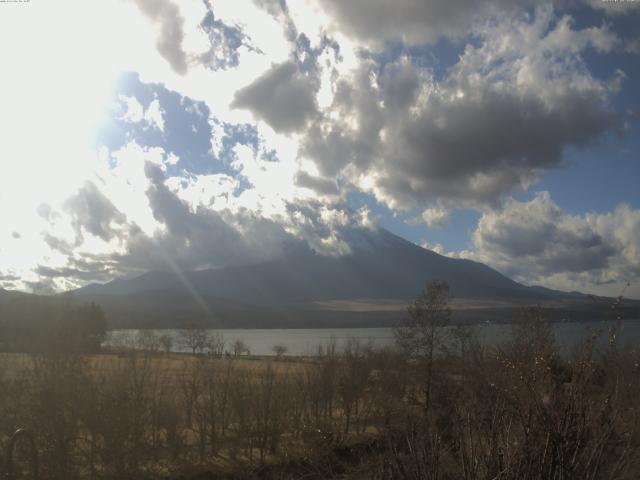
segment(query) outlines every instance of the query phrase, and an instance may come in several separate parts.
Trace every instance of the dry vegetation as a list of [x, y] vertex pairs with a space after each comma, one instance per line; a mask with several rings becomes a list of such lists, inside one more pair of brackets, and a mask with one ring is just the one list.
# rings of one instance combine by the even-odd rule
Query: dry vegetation
[[[108, 355], [71, 354], [58, 351], [41, 355], [4, 354], [0, 356], [0, 441], [4, 446], [11, 432], [21, 425], [34, 432], [40, 458], [41, 479], [86, 479], [190, 478], [637, 479], [640, 471], [638, 415], [640, 351], [619, 351], [615, 337], [616, 331], [603, 332], [609, 340], [604, 350], [595, 351], [597, 333], [570, 356], [560, 356], [553, 341], [551, 326], [534, 309], [514, 328], [510, 340], [498, 348], [485, 351], [468, 330], [460, 327], [446, 349], [429, 328], [446, 321], [446, 305], [441, 305], [435, 317], [425, 317], [417, 303], [412, 307], [423, 318], [436, 320], [409, 326], [422, 334], [409, 350], [373, 350], [351, 341], [344, 352], [338, 355], [332, 345], [323, 346], [316, 358], [251, 359], [177, 355], [135, 349]], [[17, 465], [27, 471], [26, 452], [18, 451]]]

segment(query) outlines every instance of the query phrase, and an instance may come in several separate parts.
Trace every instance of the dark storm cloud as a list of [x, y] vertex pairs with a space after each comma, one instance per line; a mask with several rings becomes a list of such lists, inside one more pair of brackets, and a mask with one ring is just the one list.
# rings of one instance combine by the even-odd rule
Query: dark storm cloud
[[317, 80], [300, 72], [297, 66], [291, 62], [286, 62], [274, 66], [248, 86], [236, 92], [232, 107], [248, 109], [258, 118], [265, 121], [276, 131], [287, 133], [303, 129], [309, 119], [316, 115], [317, 109], [315, 94], [317, 87]]

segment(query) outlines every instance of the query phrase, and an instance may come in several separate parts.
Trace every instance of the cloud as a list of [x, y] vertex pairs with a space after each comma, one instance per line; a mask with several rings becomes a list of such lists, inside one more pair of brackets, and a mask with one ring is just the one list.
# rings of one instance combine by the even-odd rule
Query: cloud
[[123, 225], [126, 221], [126, 217], [123, 213], [116, 209], [109, 199], [103, 194], [98, 189], [94, 183], [87, 181], [77, 193], [67, 200], [64, 204], [64, 208], [71, 216], [73, 225], [76, 231], [76, 235], [79, 240], [83, 238], [83, 230], [107, 242], [119, 234], [119, 230], [114, 226]]
[[316, 87], [316, 81], [311, 77], [300, 72], [295, 64], [290, 61], [274, 66], [248, 86], [236, 92], [232, 107], [248, 109], [259, 119], [263, 120], [271, 126], [276, 132], [289, 133], [303, 129], [308, 120], [316, 114], [317, 108], [315, 95]]
[[91, 265], [91, 270], [82, 270], [75, 268], [66, 267], [58, 268], [54, 268], [43, 265], [38, 265], [34, 272], [42, 278], [43, 277], [51, 279], [55, 279], [60, 277], [86, 281], [107, 281], [112, 278], [113, 272], [109, 270], [100, 267], [103, 266]]
[[186, 74], [188, 68], [186, 55], [182, 48], [182, 44], [184, 37], [183, 24], [184, 26], [184, 18], [182, 17], [178, 6], [169, 0], [133, 0], [142, 12], [155, 23], [158, 28], [156, 47], [161, 56], [167, 60], [175, 72], [182, 75]]
[[628, 282], [640, 282], [640, 211], [631, 209], [628, 205], [620, 205], [612, 213], [600, 214], [570, 215], [563, 211], [552, 199], [548, 192], [538, 192], [531, 201], [509, 200], [502, 209], [484, 213], [472, 235], [472, 250], [459, 254], [488, 264], [521, 281], [570, 290], [575, 289], [591, 289], [594, 285], [613, 284], [615, 289]]
[[345, 206], [329, 206], [317, 200], [310, 200], [287, 204], [287, 217], [285, 221], [288, 230], [297, 238], [303, 240], [305, 244], [315, 252], [327, 256], [337, 256], [349, 254], [356, 248], [361, 247], [363, 243], [367, 244], [371, 240], [363, 232], [378, 229], [377, 222], [369, 217], [369, 212], [365, 210], [355, 211]]
[[366, 212], [353, 212], [346, 208], [329, 207], [318, 201], [287, 203], [285, 214], [270, 218], [245, 208], [212, 210], [201, 203], [184, 201], [179, 190], [173, 191], [168, 185], [182, 186], [181, 182], [171, 182], [159, 165], [147, 163], [144, 170], [151, 184], [146, 193], [153, 216], [162, 227], [150, 236], [131, 224], [123, 236], [126, 240], [123, 251], [97, 257], [124, 271], [165, 270], [169, 268], [188, 270], [256, 263], [280, 257], [293, 246], [297, 248], [311, 248], [322, 255], [339, 255], [350, 252], [348, 237], [356, 230], [370, 227], [373, 223]]
[[172, 152], [179, 160], [178, 168], [200, 173], [205, 169], [217, 167], [211, 161], [212, 140], [213, 136], [210, 121], [216, 120], [205, 102], [196, 100], [169, 89], [163, 84], [142, 82], [137, 73], [130, 72], [121, 76], [118, 86], [118, 95], [114, 97], [114, 111], [98, 135], [98, 141], [110, 150], [115, 151], [134, 141], [142, 147], [160, 147], [166, 152]]
[[147, 109], [145, 113], [145, 119], [151, 127], [155, 128], [162, 132], [164, 131], [165, 124], [164, 123], [164, 112], [160, 106], [158, 99], [154, 99], [151, 103]]
[[157, 97], [150, 103], [146, 110], [140, 102], [134, 97], [128, 97], [120, 94], [119, 99], [126, 108], [126, 110], [119, 119], [128, 123], [143, 123], [143, 128], [147, 128], [152, 127], [163, 133], [165, 127], [164, 120], [164, 111], [161, 107]]
[[4, 274], [0, 273], [0, 282], [11, 282], [20, 280], [20, 277], [12, 274]]
[[[58, 225], [68, 222], [76, 233], [76, 240], [70, 242], [47, 231], [43, 233], [43, 240], [54, 254], [55, 261], [41, 262], [31, 270], [36, 279], [30, 280], [37, 288], [60, 289], [73, 288], [91, 281], [105, 281], [116, 277], [152, 270], [190, 270], [256, 263], [281, 256], [286, 244], [300, 242], [279, 223], [241, 208], [233, 212], [227, 209], [216, 211], [197, 202], [189, 202], [180, 198], [168, 185], [181, 189], [182, 182], [170, 182], [163, 165], [148, 160], [143, 169], [148, 182], [145, 194], [148, 204], [148, 214], [152, 216], [157, 226], [152, 232], [146, 232], [116, 209], [94, 183], [88, 183], [64, 204], [64, 215], [56, 212]], [[108, 243], [98, 250], [86, 233], [90, 233]]]
[[429, 69], [417, 67], [408, 56], [386, 65], [383, 70], [373, 61], [364, 61], [351, 77], [343, 77], [336, 82], [333, 102], [309, 128], [302, 142], [302, 154], [314, 160], [322, 176], [343, 176], [358, 188], [370, 192], [393, 209], [409, 210], [442, 202], [472, 207], [497, 205], [501, 198], [518, 188], [525, 189], [535, 182], [541, 172], [562, 162], [565, 147], [587, 147], [606, 132], [620, 128], [621, 119], [608, 103], [620, 82], [599, 80], [589, 73], [578, 52], [586, 48], [609, 49], [617, 40], [607, 27], [574, 31], [568, 18], [557, 19], [551, 9], [537, 9], [535, 16], [522, 15], [516, 22], [485, 24], [477, 29], [478, 45], [467, 45], [459, 60], [442, 80], [437, 80]]
[[[479, 24], [491, 19], [503, 19], [507, 21], [525, 12], [537, 7], [562, 9], [571, 11], [585, 7], [585, 1], [563, 0], [552, 0], [545, 2], [537, 2], [530, 0], [487, 0], [483, 2], [476, 2], [472, 0], [460, 0], [453, 2], [445, 2], [437, 0], [401, 0], [391, 3], [380, 0], [354, 0], [347, 2], [336, 0], [316, 0], [317, 4], [327, 13], [334, 28], [357, 40], [369, 48], [380, 49], [388, 41], [399, 41], [409, 45], [418, 45], [435, 42], [442, 37], [458, 40], [465, 37]], [[610, 14], [633, 14], [639, 11], [637, 2], [588, 0], [589, 7]]]
[[599, 10], [609, 15], [616, 16], [621, 16], [631, 14], [637, 14], [640, 10], [640, 5], [635, 1], [618, 1], [596, 0], [588, 0], [588, 4], [595, 10]]
[[146, 163], [145, 173], [151, 184], [146, 193], [153, 217], [165, 228], [150, 236], [132, 226], [127, 234], [126, 253], [109, 256], [120, 264], [140, 269], [167, 269], [167, 262], [180, 269], [186, 270], [234, 265], [263, 261], [282, 254], [283, 243], [291, 237], [281, 226], [270, 220], [259, 217], [243, 210], [233, 214], [229, 210], [215, 211], [198, 204], [194, 209], [167, 186], [167, 179], [161, 167], [152, 163]]
[[200, 24], [200, 28], [207, 35], [210, 45], [206, 52], [200, 54], [199, 59], [203, 65], [212, 70], [225, 69], [237, 67], [239, 63], [240, 57], [239, 49], [243, 46], [250, 50], [259, 52], [259, 49], [250, 44], [250, 40], [244, 32], [236, 26], [231, 26], [226, 24], [216, 17], [209, 1], [205, 0], [204, 2], [207, 12], [204, 18]]
[[450, 212], [446, 209], [442, 207], [438, 206], [429, 208], [423, 211], [421, 218], [429, 227], [439, 228], [444, 226], [449, 218]]
[[310, 189], [320, 194], [328, 196], [335, 196], [339, 194], [339, 190], [335, 180], [311, 175], [304, 171], [301, 171], [296, 174], [295, 182], [298, 186]]
[[73, 250], [73, 244], [46, 231], [42, 233], [42, 237], [43, 241], [47, 244], [52, 251], [56, 251], [61, 253], [66, 256], [72, 256]]
[[625, 48], [626, 53], [636, 54], [640, 54], [640, 37], [635, 37], [637, 38], [630, 39], [627, 44]]
[[[119, 85], [120, 109], [100, 133], [100, 168], [89, 173], [92, 179], [60, 203], [75, 187], [62, 190], [61, 197], [40, 199], [39, 221], [47, 231], [36, 234], [45, 252], [29, 259], [31, 271], [48, 285], [61, 286], [151, 269], [194, 269], [262, 261], [282, 254], [283, 246], [298, 241], [325, 255], [350, 252], [354, 230], [373, 223], [363, 211], [351, 211], [347, 205], [369, 195], [347, 195], [355, 190], [367, 192], [394, 210], [407, 211], [432, 227], [444, 224], [450, 211], [462, 206], [500, 213], [501, 201], [519, 188], [529, 188], [545, 170], [561, 163], [566, 147], [587, 147], [621, 124], [610, 104], [624, 74], [609, 79], [593, 76], [581, 56], [587, 49], [605, 53], [620, 46], [620, 41], [607, 25], [578, 29], [570, 17], [557, 15], [547, 7], [519, 14], [515, 11], [529, 2], [442, 3], [402, 0], [396, 5], [377, 2], [319, 0], [349, 39], [328, 30], [322, 14], [306, 22], [306, 2], [258, 1], [266, 12], [253, 7], [239, 12], [235, 2], [215, 2], [215, 15], [208, 2], [179, 3], [175, 0], [133, 0], [143, 14], [134, 15], [143, 31], [146, 15], [157, 30], [157, 50], [181, 76], [174, 75], [154, 51], [143, 50], [151, 63], [137, 73], [124, 74]], [[615, 249], [625, 241], [597, 228], [592, 236], [579, 229], [569, 235], [569, 226], [555, 232], [564, 242], [544, 238], [547, 223], [564, 225], [565, 213], [545, 213], [555, 220], [541, 224], [531, 235], [568, 250], [565, 260], [547, 249], [545, 261], [506, 215], [495, 232], [483, 229], [475, 256], [488, 251], [486, 259], [499, 262], [498, 245], [505, 251], [505, 269], [522, 255], [536, 264], [535, 279], [558, 275], [549, 265], [554, 265], [566, 275], [592, 275], [609, 267], [621, 273]], [[430, 67], [429, 55], [440, 55], [436, 50], [407, 48], [445, 35], [469, 41], [454, 65], [437, 74]], [[403, 57], [358, 53], [361, 45], [375, 47], [391, 37], [401, 37]], [[24, 235], [21, 243], [35, 236], [20, 225], [9, 226]], [[590, 252], [590, 266], [572, 250]], [[258, 123], [245, 125], [250, 112]]]
[[444, 248], [442, 244], [438, 243], [432, 244], [427, 241], [423, 241], [418, 245], [424, 248], [433, 251], [441, 255], [447, 255], [447, 253]]
[[477, 2], [473, 0], [460, 0], [452, 2], [433, 0], [397, 0], [393, 2], [382, 0], [316, 0], [333, 20], [339, 30], [372, 46], [379, 46], [387, 39], [401, 40], [406, 43], [415, 44], [436, 41], [440, 36], [457, 37], [466, 35], [474, 21], [489, 15], [507, 16], [517, 9], [534, 4], [530, 1], [496, 0]]
[[231, 176], [223, 174], [212, 174], [210, 175], [203, 175], [191, 176], [187, 178], [177, 177], [171, 177], [166, 180], [165, 184], [183, 200], [187, 202], [191, 209], [195, 209], [199, 205], [219, 211], [231, 205], [234, 194], [240, 189], [240, 182], [235, 178]]
[[23, 281], [27, 288], [32, 292], [39, 295], [51, 295], [57, 293], [57, 286], [54, 280], [50, 278], [45, 277], [41, 277], [38, 281]]

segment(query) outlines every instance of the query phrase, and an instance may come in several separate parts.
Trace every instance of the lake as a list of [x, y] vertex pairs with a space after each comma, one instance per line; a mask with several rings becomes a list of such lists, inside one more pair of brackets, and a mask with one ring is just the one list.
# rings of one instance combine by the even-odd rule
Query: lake
[[[229, 350], [229, 345], [237, 339], [243, 340], [253, 355], [273, 355], [273, 345], [282, 345], [287, 348], [287, 355], [316, 355], [319, 346], [335, 341], [337, 350], [342, 351], [348, 339], [355, 339], [363, 343], [379, 348], [393, 345], [395, 341], [392, 328], [351, 328], [337, 329], [219, 329], [210, 331], [221, 333]], [[616, 322], [597, 321], [599, 322], [570, 322], [553, 324], [556, 342], [564, 352], [570, 352], [573, 347], [581, 342], [595, 330], [599, 330], [603, 332], [599, 340], [601, 347], [607, 340], [609, 328], [615, 326]], [[472, 326], [484, 346], [496, 346], [508, 337], [512, 326], [508, 324], [484, 324]], [[617, 338], [620, 346], [640, 345], [640, 321], [628, 320], [621, 324]], [[146, 331], [132, 330], [113, 330], [104, 346], [135, 346], [137, 337]], [[172, 339], [172, 352], [190, 352], [190, 349], [181, 344], [180, 330], [146, 330], [158, 336], [169, 335]]]

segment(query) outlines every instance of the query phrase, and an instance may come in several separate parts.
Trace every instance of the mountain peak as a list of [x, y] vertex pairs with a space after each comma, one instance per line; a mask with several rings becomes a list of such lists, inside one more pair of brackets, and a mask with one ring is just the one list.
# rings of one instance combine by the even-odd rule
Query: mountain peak
[[[317, 253], [302, 243], [293, 243], [285, 248], [284, 257], [257, 264], [187, 272], [152, 271], [130, 279], [116, 279], [106, 284], [93, 284], [78, 290], [80, 294], [89, 293], [115, 295], [124, 295], [144, 292], [187, 288], [205, 296], [250, 300], [274, 302], [311, 301], [355, 297], [412, 298], [422, 287], [426, 281], [440, 279], [448, 281], [455, 296], [484, 296], [494, 290], [502, 294], [523, 294], [526, 288], [484, 265], [466, 260], [448, 258], [418, 246], [384, 229], [372, 230], [352, 229], [344, 239], [351, 248], [351, 253], [341, 256], [326, 256]], [[257, 292], [247, 295], [246, 286], [254, 288]]]
[[[318, 254], [301, 242], [288, 245], [283, 256], [260, 263], [186, 272], [152, 271], [133, 278], [117, 279], [103, 285], [95, 284], [74, 291], [77, 297], [100, 304], [114, 324], [123, 327], [178, 327], [187, 323], [202, 322], [230, 327], [369, 326], [396, 322], [403, 313], [402, 307], [391, 311], [387, 305], [408, 305], [423, 289], [426, 282], [442, 279], [449, 284], [452, 297], [464, 315], [484, 320], [486, 316], [505, 315], [505, 305], [510, 305], [509, 315], [515, 315], [523, 305], [535, 303], [574, 302], [583, 297], [538, 287], [528, 287], [515, 282], [484, 264], [469, 260], [446, 257], [416, 245], [384, 229], [372, 230], [352, 230], [346, 238], [352, 253], [341, 256], [330, 256]], [[378, 311], [363, 311], [360, 306], [349, 311], [348, 305], [382, 305]], [[340, 305], [338, 311], [330, 305]]]

